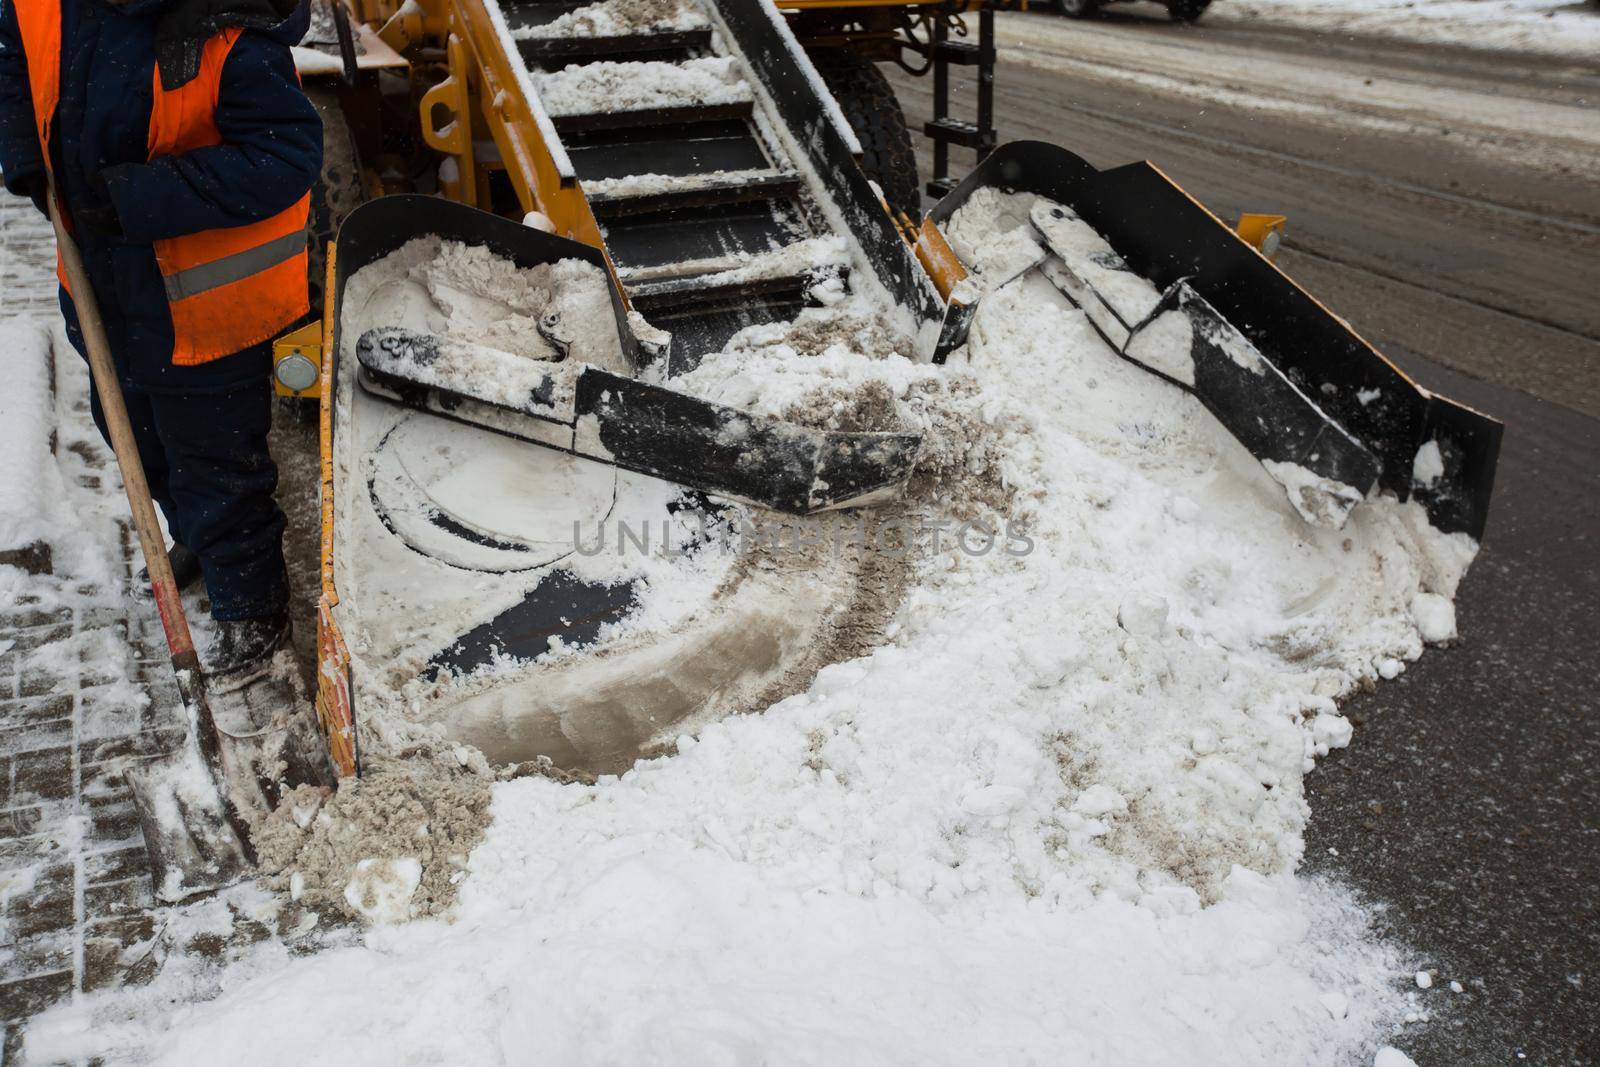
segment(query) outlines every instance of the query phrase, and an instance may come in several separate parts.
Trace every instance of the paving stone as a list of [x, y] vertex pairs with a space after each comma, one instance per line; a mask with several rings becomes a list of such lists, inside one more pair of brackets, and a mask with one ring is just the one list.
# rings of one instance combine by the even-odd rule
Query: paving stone
[[62, 747], [72, 744], [75, 726], [70, 718], [58, 719], [32, 722], [7, 729], [0, 727], [0, 753], [15, 754]]
[[150, 941], [155, 935], [158, 928], [157, 917], [151, 912], [142, 912], [138, 914], [110, 919], [94, 919], [87, 923], [85, 929], [85, 937], [113, 941], [124, 949]]
[[86, 442], [76, 441], [67, 445], [67, 451], [76, 456], [90, 469], [101, 469], [105, 466], [106, 462], [101, 453]]
[[73, 952], [73, 932], [70, 926], [33, 937], [18, 940], [11, 949], [12, 955], [7, 969], [25, 975], [49, 973], [71, 968]]
[[10, 808], [0, 812], [0, 843], [9, 839], [30, 837], [38, 833], [45, 818], [45, 806], [37, 803], [19, 805], [15, 804]]
[[68, 685], [67, 680], [52, 672], [36, 669], [26, 669], [20, 675], [18, 687], [18, 696], [24, 698], [44, 697], [61, 693]]
[[131, 801], [123, 796], [108, 798], [84, 798], [90, 819], [88, 841], [99, 847], [112, 847], [126, 842], [131, 843], [142, 839], [137, 814]]
[[48, 867], [37, 875], [34, 890], [11, 898], [6, 904], [5, 915], [11, 935], [19, 941], [71, 927], [75, 919], [74, 871], [70, 864]]
[[6, 637], [13, 642], [13, 649], [19, 652], [31, 651], [70, 638], [73, 632], [70, 623], [42, 626], [21, 630], [7, 632]]
[[84, 905], [86, 913], [108, 918], [124, 918], [137, 915], [154, 905], [151, 878], [147, 875], [85, 888]]
[[[0, 1017], [8, 1021], [23, 1019], [44, 1009], [69, 994], [73, 986], [73, 977], [70, 969], [54, 973], [38, 975], [0, 984]], [[7, 1031], [7, 1063], [15, 1062], [11, 1054], [11, 1033]]]
[[13, 769], [12, 788], [19, 799], [66, 800], [73, 796], [74, 788], [72, 749], [64, 746], [20, 753], [11, 757]]
[[37, 541], [27, 545], [13, 548], [0, 549], [0, 565], [15, 566], [32, 575], [43, 575], [53, 573], [53, 552], [49, 542]]
[[108, 686], [123, 679], [119, 668], [97, 663], [85, 663], [80, 667], [77, 685], [81, 688]]
[[106, 758], [89, 756], [89, 750], [104, 742], [137, 734], [144, 729], [148, 705], [143, 706], [128, 697], [126, 690], [114, 689], [87, 690], [80, 694], [77, 737], [84, 747], [86, 759]]
[[88, 763], [100, 764], [126, 758], [158, 755], [171, 751], [184, 736], [181, 729], [171, 728], [141, 732], [132, 732], [117, 736], [90, 739], [82, 745], [82, 759]]
[[[0, 632], [9, 632], [68, 622], [71, 620], [71, 609], [67, 607], [47, 610], [40, 609], [0, 612]], [[21, 605], [38, 603], [38, 597], [25, 594], [16, 598], [15, 603]]]
[[115, 628], [124, 641], [128, 631], [124, 607], [108, 605], [93, 607], [80, 612], [78, 623], [83, 630], [105, 628]]
[[79, 763], [79, 789], [86, 800], [102, 802], [132, 799], [126, 780], [124, 761], [117, 760], [103, 763]]
[[27, 837], [17, 837], [0, 840], [0, 871], [8, 871], [40, 864], [53, 865], [63, 861], [57, 857], [65, 854], [61, 841], [41, 835]]
[[0, 701], [0, 729], [70, 718], [73, 714], [74, 700], [71, 694], [57, 694], [50, 696]]
[[83, 990], [87, 992], [127, 985], [144, 984], [158, 972], [165, 958], [167, 947], [164, 941], [157, 941], [158, 927], [154, 916], [146, 912], [124, 918], [97, 922], [89, 925], [85, 932]]
[[86, 884], [91, 886], [149, 876], [148, 855], [143, 845], [88, 854], [84, 859], [84, 872]]

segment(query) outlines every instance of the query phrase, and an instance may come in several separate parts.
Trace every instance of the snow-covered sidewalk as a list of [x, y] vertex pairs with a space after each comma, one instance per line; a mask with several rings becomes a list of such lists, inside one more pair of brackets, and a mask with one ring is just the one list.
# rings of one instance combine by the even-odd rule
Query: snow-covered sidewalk
[[0, 349], [6, 360], [6, 386], [0, 396], [0, 620], [0, 1020], [6, 1024], [5, 1062], [18, 1061], [23, 1021], [49, 1004], [120, 983], [161, 924], [151, 906], [148, 868], [135, 814], [115, 761], [158, 740], [146, 730], [151, 690], [160, 701], [168, 691], [163, 657], [149, 655], [161, 642], [151, 611], [125, 596], [132, 549], [120, 517], [126, 513], [115, 467], [88, 417], [88, 372], [60, 332], [50, 228], [26, 200], [7, 197], [0, 201]]
[[1211, 23], [1279, 24], [1351, 36], [1375, 36], [1496, 51], [1516, 51], [1569, 59], [1590, 70], [1600, 58], [1600, 5], [1584, 0], [1216, 0], [1204, 18]]

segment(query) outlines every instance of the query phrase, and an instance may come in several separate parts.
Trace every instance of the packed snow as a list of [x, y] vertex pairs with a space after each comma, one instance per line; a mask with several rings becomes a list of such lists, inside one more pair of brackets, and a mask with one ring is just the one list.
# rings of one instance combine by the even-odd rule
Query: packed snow
[[1593, 4], [1566, 0], [1228, 0], [1213, 5], [1206, 17], [1211, 21], [1285, 24], [1353, 36], [1368, 35], [1491, 50], [1533, 52], [1591, 62], [1600, 49], [1600, 13]]
[[638, 174], [610, 178], [586, 179], [583, 184], [585, 192], [590, 199], [617, 199], [646, 196], [665, 192], [725, 188], [733, 188], [748, 183], [779, 176], [781, 172], [769, 167], [740, 170], [724, 170], [708, 171], [687, 175]]
[[575, 37], [605, 37], [689, 31], [707, 27], [710, 23], [695, 0], [601, 0], [568, 12], [549, 22], [516, 30], [513, 35], [518, 40], [533, 40]]
[[552, 72], [535, 72], [530, 75], [547, 112], [556, 117], [590, 114], [745, 103], [753, 100], [750, 84], [743, 79], [736, 61], [732, 57], [708, 56], [675, 63], [658, 61], [621, 63], [605, 61], [574, 65]]

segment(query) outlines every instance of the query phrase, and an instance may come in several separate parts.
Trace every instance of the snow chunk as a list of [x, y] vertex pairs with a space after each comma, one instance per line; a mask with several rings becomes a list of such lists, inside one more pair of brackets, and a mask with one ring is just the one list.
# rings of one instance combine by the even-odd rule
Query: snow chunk
[[736, 61], [730, 57], [710, 56], [678, 62], [599, 62], [570, 66], [558, 71], [530, 75], [545, 107], [551, 116], [570, 116], [606, 112], [611, 113], [674, 107], [687, 107], [752, 102], [752, 89], [741, 75]]
[[1346, 748], [1353, 735], [1353, 727], [1350, 721], [1342, 715], [1318, 714], [1313, 721], [1313, 736], [1315, 746], [1319, 754], [1326, 754], [1329, 750]]
[[1135, 594], [1123, 599], [1118, 611], [1118, 623], [1125, 630], [1133, 635], [1156, 638], [1162, 636], [1168, 626], [1169, 604], [1164, 598], [1143, 594]]
[[363, 859], [356, 864], [355, 873], [344, 889], [345, 900], [359, 915], [374, 923], [392, 923], [403, 922], [411, 917], [411, 900], [421, 882], [422, 865], [417, 858], [405, 857], [394, 859]]
[[1433, 984], [1433, 978], [1431, 973], [1425, 970], [1420, 970], [1415, 973], [1415, 983], [1418, 988], [1424, 990], [1430, 989]]
[[1114, 813], [1126, 811], [1128, 806], [1124, 797], [1114, 789], [1102, 784], [1095, 784], [1082, 791], [1072, 805], [1072, 811], [1090, 818], [1097, 818]]
[[1429, 643], [1440, 643], [1454, 639], [1457, 635], [1456, 614], [1454, 604], [1449, 599], [1433, 593], [1419, 592], [1410, 602], [1410, 613], [1423, 640]]
[[1391, 1046], [1384, 1046], [1377, 1051], [1373, 1063], [1373, 1067], [1416, 1067], [1415, 1062], [1403, 1052]]
[[1414, 457], [1412, 476], [1413, 484], [1419, 488], [1432, 488], [1444, 474], [1444, 465], [1442, 455], [1437, 440], [1430, 440], [1419, 448]]
[[961, 801], [962, 810], [969, 814], [983, 817], [1003, 815], [1019, 808], [1027, 796], [1023, 790], [1013, 787], [997, 785], [991, 785], [973, 790], [964, 795]]
[[1304, 467], [1294, 463], [1269, 460], [1262, 460], [1262, 464], [1271, 476], [1285, 488], [1291, 504], [1304, 520], [1312, 525], [1332, 529], [1342, 529], [1352, 509], [1364, 499], [1358, 488], [1319, 475]]
[[1162, 294], [1153, 283], [1134, 272], [1103, 236], [1069, 208], [1041, 198], [1030, 209], [1030, 219], [1044, 237], [1051, 250], [1109, 306], [1125, 326], [1132, 328], [1150, 318], [1160, 303]]

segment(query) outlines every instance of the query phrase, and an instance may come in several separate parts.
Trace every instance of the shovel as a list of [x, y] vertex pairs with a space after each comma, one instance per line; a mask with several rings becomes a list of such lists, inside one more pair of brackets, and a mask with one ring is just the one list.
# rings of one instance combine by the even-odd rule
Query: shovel
[[126, 773], [145, 840], [157, 897], [168, 903], [219, 889], [243, 879], [254, 864], [244, 812], [223, 786], [228, 781], [221, 742], [207, 695], [206, 683], [167, 554], [93, 289], [77, 246], [63, 223], [57, 193], [52, 181], [48, 209], [88, 355], [88, 360], [148, 571], [186, 721], [186, 737], [177, 751], [130, 768]]

